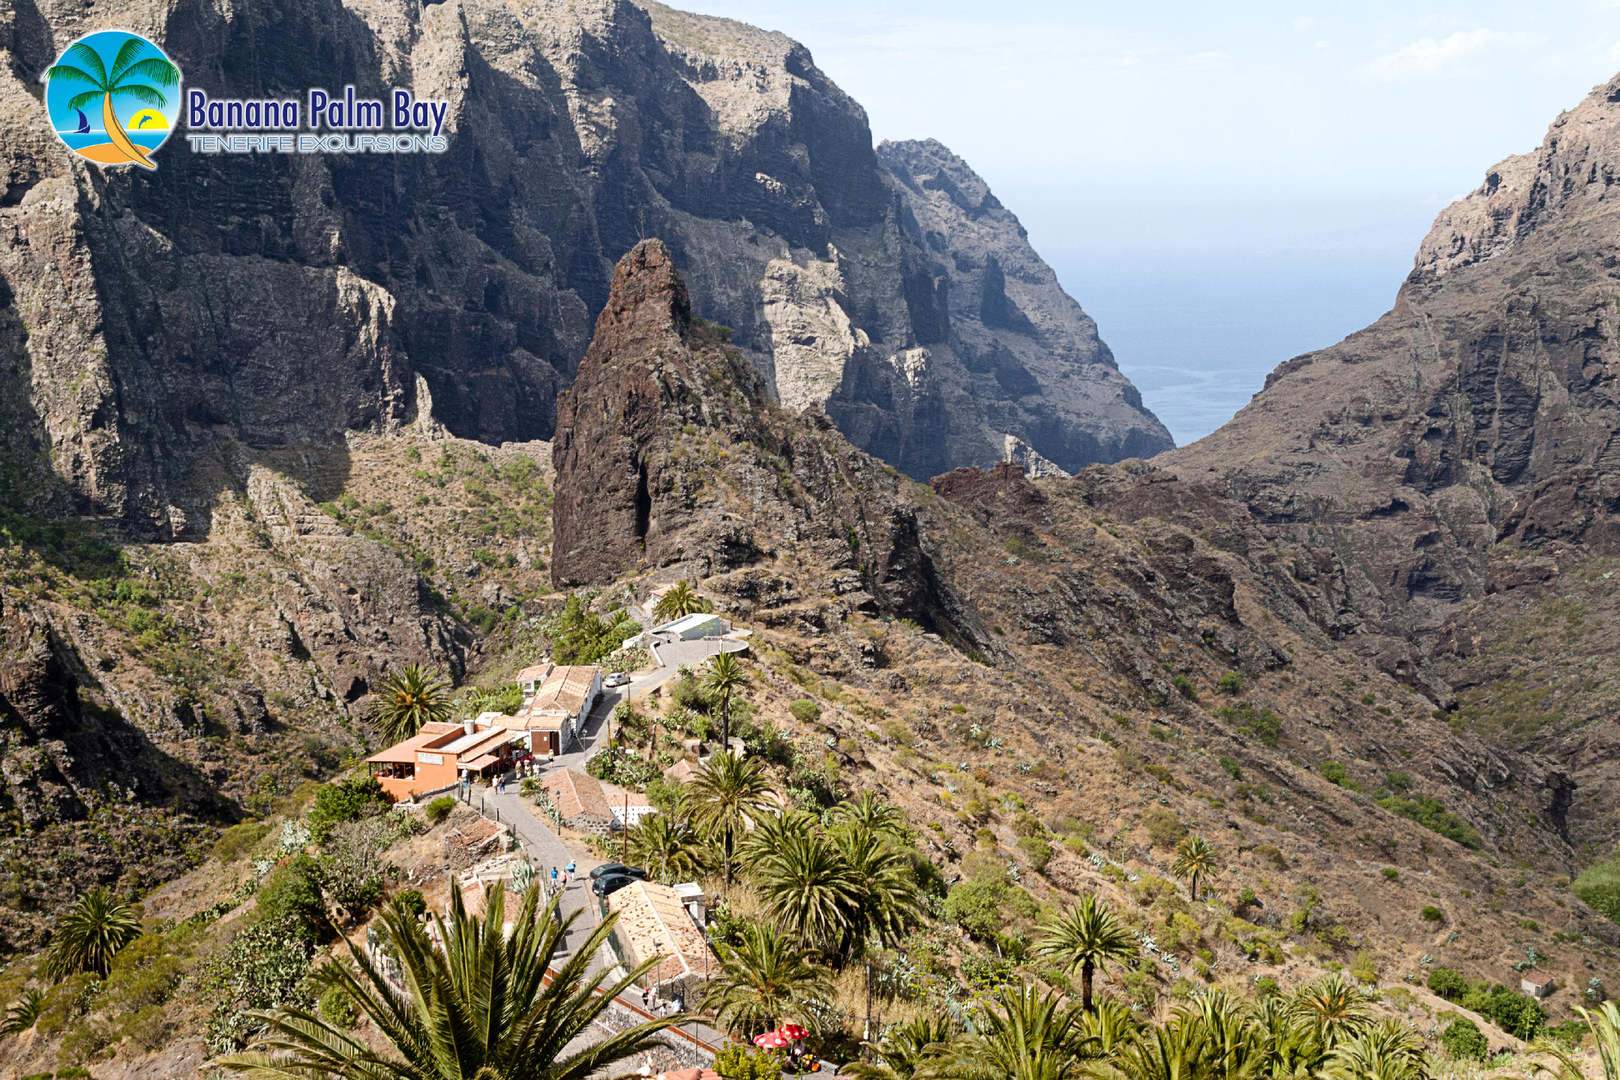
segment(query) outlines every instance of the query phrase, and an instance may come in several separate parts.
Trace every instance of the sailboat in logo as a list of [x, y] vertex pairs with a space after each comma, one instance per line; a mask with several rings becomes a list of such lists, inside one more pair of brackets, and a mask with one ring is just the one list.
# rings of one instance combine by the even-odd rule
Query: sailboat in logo
[[[77, 154], [103, 166], [134, 165], [150, 170], [157, 168], [149, 154], [166, 139], [177, 116], [177, 101], [164, 91], [179, 87], [180, 71], [155, 44], [138, 35], [119, 31], [104, 31], [90, 35], [69, 46], [45, 74], [47, 105], [59, 136]], [[101, 104], [100, 126], [93, 128], [85, 108]], [[133, 106], [134, 114], [120, 116], [120, 105], [126, 113]]]

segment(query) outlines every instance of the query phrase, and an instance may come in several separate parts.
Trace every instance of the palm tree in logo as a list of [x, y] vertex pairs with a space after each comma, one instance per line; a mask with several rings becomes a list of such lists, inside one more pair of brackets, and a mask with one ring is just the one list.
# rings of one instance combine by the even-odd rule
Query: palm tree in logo
[[81, 109], [101, 99], [103, 124], [110, 142], [129, 162], [151, 170], [156, 168], [144, 149], [132, 141], [117, 117], [114, 105], [116, 99], [132, 100], [156, 108], [164, 108], [168, 102], [160, 88], [171, 88], [179, 84], [180, 74], [176, 66], [162, 56], [139, 57], [149, 43], [131, 36], [117, 51], [110, 71], [95, 48], [84, 42], [73, 44], [63, 58], [74, 63], [58, 63], [48, 70], [47, 77], [90, 86], [67, 101], [68, 109]]

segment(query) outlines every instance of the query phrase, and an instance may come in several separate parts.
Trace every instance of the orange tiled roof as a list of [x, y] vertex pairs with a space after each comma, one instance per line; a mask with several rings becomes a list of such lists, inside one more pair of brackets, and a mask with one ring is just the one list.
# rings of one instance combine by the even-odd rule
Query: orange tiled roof
[[585, 815], [608, 820], [613, 815], [600, 781], [578, 769], [566, 768], [547, 775], [542, 781], [542, 786], [551, 800], [553, 807], [565, 822]]

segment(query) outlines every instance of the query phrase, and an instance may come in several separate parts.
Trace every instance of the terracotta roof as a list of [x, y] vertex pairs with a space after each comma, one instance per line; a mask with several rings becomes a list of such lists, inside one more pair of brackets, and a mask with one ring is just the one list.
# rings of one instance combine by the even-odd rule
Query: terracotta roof
[[549, 774], [542, 779], [542, 787], [550, 798], [553, 806], [564, 822], [583, 816], [611, 819], [612, 812], [600, 781], [579, 769], [567, 768]]
[[516, 674], [514, 681], [520, 684], [532, 681], [537, 682], [545, 678], [553, 666], [548, 662], [527, 666]]
[[578, 714], [583, 707], [601, 669], [595, 665], [555, 666], [538, 686], [525, 711], [534, 714], [558, 713], [571, 716]]
[[452, 732], [461, 730], [461, 725], [442, 722], [428, 722], [416, 734], [367, 758], [367, 762], [390, 763], [415, 763], [417, 750], [426, 747], [441, 737]]
[[637, 881], [608, 896], [608, 907], [620, 916], [614, 928], [637, 962], [660, 955], [664, 958], [648, 974], [655, 985], [703, 971], [708, 948], [702, 933], [693, 922], [673, 889], [656, 883]]

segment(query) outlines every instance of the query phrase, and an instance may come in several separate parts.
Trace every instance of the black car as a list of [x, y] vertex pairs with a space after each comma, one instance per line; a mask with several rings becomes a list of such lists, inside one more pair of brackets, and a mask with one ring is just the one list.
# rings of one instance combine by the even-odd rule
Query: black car
[[647, 870], [632, 867], [616, 862], [608, 862], [594, 868], [589, 873], [590, 878], [595, 881], [609, 875], [623, 875], [644, 881], [648, 876]]
[[628, 874], [619, 873], [617, 874], [607, 874], [597, 878], [592, 883], [592, 892], [599, 897], [605, 897], [635, 882], [639, 879]]

